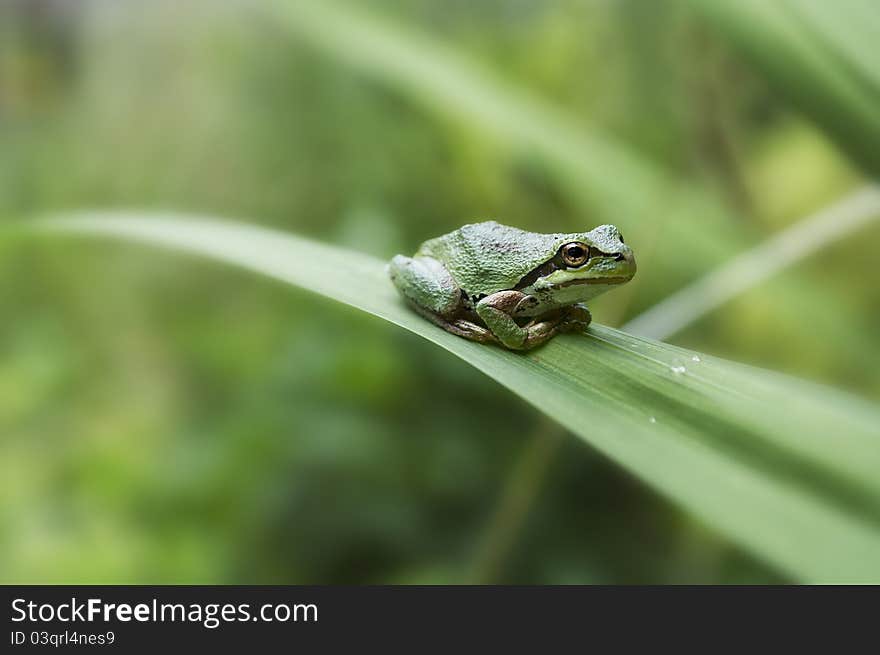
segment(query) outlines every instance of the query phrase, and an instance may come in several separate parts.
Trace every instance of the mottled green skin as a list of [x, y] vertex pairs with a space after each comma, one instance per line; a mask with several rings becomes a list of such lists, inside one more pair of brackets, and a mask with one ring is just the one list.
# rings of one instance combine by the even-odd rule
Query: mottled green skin
[[466, 225], [452, 232], [424, 242], [415, 255], [432, 257], [444, 265], [461, 288], [471, 295], [488, 295], [502, 290], [511, 289], [526, 275], [552, 258], [563, 244], [575, 241], [587, 243], [609, 253], [616, 253], [620, 251], [619, 235], [613, 226], [602, 226], [588, 233], [554, 233], [548, 234], [534, 233], [503, 225], [493, 221]]
[[[633, 277], [636, 261], [614, 226], [604, 225], [586, 233], [544, 234], [528, 232], [489, 221], [465, 226], [448, 234], [426, 241], [412, 258], [398, 255], [389, 263], [389, 274], [396, 287], [419, 313], [450, 332], [476, 341], [495, 342], [512, 349], [526, 350], [545, 342], [557, 333], [586, 327], [591, 319], [589, 312], [581, 303]], [[589, 247], [591, 255], [588, 261], [577, 267], [566, 265], [559, 249], [574, 241]]]

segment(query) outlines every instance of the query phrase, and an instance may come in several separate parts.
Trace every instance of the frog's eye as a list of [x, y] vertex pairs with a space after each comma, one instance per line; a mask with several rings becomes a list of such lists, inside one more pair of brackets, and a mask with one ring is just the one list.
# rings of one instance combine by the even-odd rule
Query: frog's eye
[[572, 242], [561, 247], [561, 255], [563, 260], [566, 265], [574, 267], [583, 265], [589, 258], [590, 251], [589, 247], [585, 244], [577, 242]]

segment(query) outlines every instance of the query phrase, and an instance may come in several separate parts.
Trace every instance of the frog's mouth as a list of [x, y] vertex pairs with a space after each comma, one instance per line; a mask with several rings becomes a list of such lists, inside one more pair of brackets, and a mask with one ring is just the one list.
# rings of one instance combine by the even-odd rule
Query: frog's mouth
[[552, 285], [557, 288], [563, 288], [582, 285], [607, 285], [622, 284], [632, 279], [633, 274], [622, 276], [613, 276], [593, 278], [576, 278]]

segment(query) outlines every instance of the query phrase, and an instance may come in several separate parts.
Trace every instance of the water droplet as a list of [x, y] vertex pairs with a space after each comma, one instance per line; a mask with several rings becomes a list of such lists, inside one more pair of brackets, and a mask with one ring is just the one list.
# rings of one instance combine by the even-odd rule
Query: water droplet
[[654, 416], [650, 416], [649, 418], [649, 422], [653, 424], [656, 423], [656, 419]]
[[695, 362], [701, 362], [701, 358], [697, 355], [695, 355], [690, 359]]
[[686, 368], [683, 366], [672, 366], [670, 370], [674, 373], [677, 374], [682, 374], [686, 372]]

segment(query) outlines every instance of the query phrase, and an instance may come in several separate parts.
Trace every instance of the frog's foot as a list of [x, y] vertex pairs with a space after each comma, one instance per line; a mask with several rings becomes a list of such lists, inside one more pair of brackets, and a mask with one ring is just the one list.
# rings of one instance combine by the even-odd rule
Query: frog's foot
[[452, 333], [470, 340], [486, 343], [497, 343], [498, 339], [486, 328], [470, 321], [462, 319], [459, 319], [445, 323], [440, 326]]
[[423, 307], [410, 301], [410, 306], [419, 314], [436, 325], [453, 334], [473, 341], [482, 342], [498, 342], [495, 336], [486, 328], [466, 319], [448, 319]]
[[584, 331], [591, 323], [592, 317], [587, 307], [581, 304], [577, 304], [570, 307], [568, 311], [563, 318], [559, 328], [559, 332], [575, 332]]

